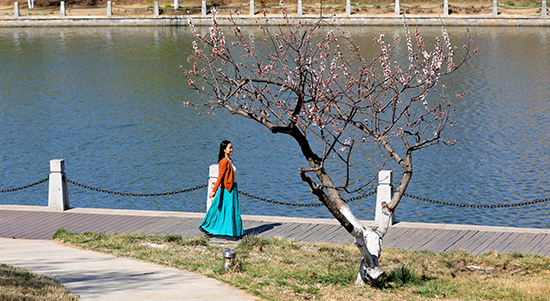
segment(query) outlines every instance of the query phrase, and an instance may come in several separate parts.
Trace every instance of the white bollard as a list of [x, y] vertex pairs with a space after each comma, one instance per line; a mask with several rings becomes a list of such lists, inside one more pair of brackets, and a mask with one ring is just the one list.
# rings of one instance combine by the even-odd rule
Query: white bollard
[[[377, 199], [375, 213], [375, 223], [379, 223], [382, 215], [382, 203], [384, 202], [387, 204], [389, 204], [393, 195], [393, 188], [391, 184], [392, 182], [392, 170], [381, 170], [378, 175], [379, 181], [378, 179], [379, 184], [377, 188]], [[395, 215], [392, 211], [390, 218], [390, 225], [393, 225], [395, 222]]]
[[179, 1], [178, 0], [174, 0], [174, 10], [176, 10], [176, 12], [179, 8]]
[[14, 17], [20, 17], [18, 2], [14, 2]]
[[255, 15], [254, 4], [254, 0], [250, 0], [249, 13], [249, 15], [253, 16]]
[[66, 2], [62, 1], [60, 3], [60, 14], [62, 17], [66, 16], [65, 9], [65, 3]]
[[107, 16], [112, 16], [112, 1], [108, 1], [107, 4]]
[[202, 1], [201, 10], [201, 14], [202, 16], [206, 16], [207, 14], [206, 5], [206, 1], [204, 0]]
[[349, 16], [351, 15], [351, 0], [346, 0], [346, 15]]
[[395, 13], [396, 15], [400, 15], [400, 9], [399, 0], [396, 0], [395, 5]]
[[492, 14], [495, 16], [499, 15], [498, 14], [497, 4], [497, 0], [493, 0], [493, 5]]
[[158, 1], [155, 1], [154, 4], [154, 14], [155, 16], [159, 16], [160, 15], [159, 10], [159, 5]]
[[298, 16], [302, 16], [303, 14], [303, 9], [302, 0], [298, 0], [297, 13]]
[[48, 207], [50, 210], [63, 211], [69, 209], [69, 203], [67, 185], [65, 179], [65, 165], [63, 159], [50, 160], [49, 190], [48, 197]]
[[543, 0], [542, 3], [542, 7], [541, 12], [542, 16], [547, 16], [547, 4], [546, 0]]
[[209, 166], [209, 177], [207, 189], [207, 198], [206, 207], [206, 211], [207, 213], [209, 209], [214, 198], [210, 198], [209, 195], [215, 185], [216, 181], [217, 181], [219, 169], [218, 164], [214, 164]]
[[444, 0], [444, 15], [447, 16], [449, 15], [449, 9], [448, 0]]

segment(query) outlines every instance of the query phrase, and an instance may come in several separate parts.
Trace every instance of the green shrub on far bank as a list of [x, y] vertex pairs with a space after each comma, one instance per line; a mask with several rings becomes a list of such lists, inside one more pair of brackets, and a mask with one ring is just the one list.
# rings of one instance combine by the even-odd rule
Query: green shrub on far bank
[[[435, 253], [428, 251], [412, 251], [390, 248], [383, 249], [380, 265], [387, 273], [370, 285], [359, 287], [354, 286], [361, 257], [356, 247], [350, 244], [305, 243], [279, 238], [267, 238], [259, 236], [246, 236], [240, 242], [229, 245], [209, 243], [206, 237], [181, 238], [177, 235], [152, 236], [137, 234], [106, 234], [90, 233], [78, 234], [60, 230], [55, 235], [55, 240], [83, 248], [129, 257], [196, 272], [225, 282], [268, 300], [429, 300], [442, 298], [456, 300], [545, 300], [550, 293], [550, 258], [532, 255], [488, 253], [476, 256], [460, 251]], [[229, 272], [222, 269], [222, 252], [229, 247], [236, 251], [237, 257], [236, 265]]]

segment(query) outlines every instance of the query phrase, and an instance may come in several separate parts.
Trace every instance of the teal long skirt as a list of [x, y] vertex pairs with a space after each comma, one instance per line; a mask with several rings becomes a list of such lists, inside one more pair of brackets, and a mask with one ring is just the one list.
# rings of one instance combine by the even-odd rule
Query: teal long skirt
[[243, 235], [243, 231], [239, 200], [238, 195], [237, 183], [234, 183], [231, 193], [225, 189], [219, 188], [205, 217], [199, 227], [214, 235], [222, 235], [235, 237], [239, 237]]

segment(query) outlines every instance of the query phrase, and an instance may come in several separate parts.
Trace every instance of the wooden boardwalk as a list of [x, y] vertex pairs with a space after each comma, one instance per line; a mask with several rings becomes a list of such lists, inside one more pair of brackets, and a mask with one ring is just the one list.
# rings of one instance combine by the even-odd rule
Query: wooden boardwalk
[[[57, 229], [63, 228], [71, 232], [87, 232], [163, 234], [172, 233], [185, 237], [203, 235], [197, 228], [205, 214], [195, 213], [76, 208], [63, 212], [49, 211], [47, 207], [25, 206], [0, 206], [0, 237], [27, 239], [50, 239]], [[480, 254], [490, 251], [505, 253], [537, 254], [550, 257], [550, 229], [517, 228], [415, 223], [400, 222], [392, 226], [384, 238], [383, 247], [392, 247], [413, 250], [430, 250], [436, 252], [458, 250], [462, 249], [471, 254]], [[279, 236], [306, 242], [352, 243], [353, 239], [334, 219], [312, 219], [264, 216], [243, 216], [243, 224], [246, 234], [255, 233], [268, 237]], [[365, 226], [373, 225], [373, 221], [364, 221]]]

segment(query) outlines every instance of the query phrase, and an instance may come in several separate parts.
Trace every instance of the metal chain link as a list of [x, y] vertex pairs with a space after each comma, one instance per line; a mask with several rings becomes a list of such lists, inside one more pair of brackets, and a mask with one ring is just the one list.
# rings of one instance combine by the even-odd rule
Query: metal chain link
[[505, 208], [525, 206], [533, 205], [539, 203], [550, 202], [550, 198], [538, 199], [528, 202], [524, 202], [509, 204], [498, 204], [486, 205], [464, 204], [460, 204], [456, 203], [439, 201], [417, 196], [411, 195], [404, 192], [403, 196], [422, 201], [437, 204], [451, 206], [459, 207], [476, 208]]
[[[417, 200], [435, 204], [468, 208], [505, 208], [527, 206], [541, 203], [550, 202], [550, 198], [538, 199], [528, 202], [524, 202], [509, 204], [494, 204], [488, 205], [462, 204], [449, 202], [439, 201], [423, 197], [415, 196], [404, 192], [403, 196]], [[193, 191], [208, 187], [208, 184], [201, 185], [191, 188], [176, 191], [157, 193], [131, 193], [111, 191], [90, 186], [78, 183], [69, 179], [65, 178], [68, 183], [87, 189], [99, 192], [124, 196], [135, 196], [139, 197], [146, 196], [162, 196], [171, 195]], [[288, 206], [299, 207], [320, 207], [324, 205], [319, 203], [311, 204], [306, 204], [285, 202], [272, 200], [260, 197], [244, 192], [239, 193], [243, 195], [251, 198], [270, 203]], [[46, 178], [24, 186], [13, 188], [0, 190], [0, 193], [5, 193], [17, 191], [29, 188], [45, 182], [50, 178]], [[367, 193], [348, 199], [343, 199], [347, 203], [374, 195], [377, 192], [374, 190]]]
[[[321, 203], [310, 204], [294, 203], [293, 203], [278, 201], [268, 199], [252, 195], [248, 193], [240, 191], [239, 194], [262, 201], [270, 203], [288, 206], [299, 207], [320, 207], [325, 205]], [[353, 201], [358, 200], [365, 197], [371, 196], [376, 193], [376, 191], [372, 191], [365, 194], [349, 199], [343, 201], [349, 202]]]
[[68, 179], [65, 179], [68, 183], [87, 189], [99, 192], [118, 195], [127, 196], [135, 196], [139, 197], [146, 196], [162, 196], [171, 195], [188, 192], [201, 189], [207, 187], [208, 185], [206, 184], [197, 186], [192, 188], [175, 191], [159, 193], [131, 193], [111, 191], [98, 188], [78, 183]]
[[0, 193], [4, 193], [16, 191], [21, 190], [32, 187], [45, 182], [49, 180], [49, 178], [46, 178], [41, 180], [24, 186], [13, 188], [0, 190]]

